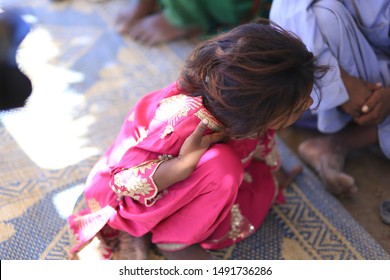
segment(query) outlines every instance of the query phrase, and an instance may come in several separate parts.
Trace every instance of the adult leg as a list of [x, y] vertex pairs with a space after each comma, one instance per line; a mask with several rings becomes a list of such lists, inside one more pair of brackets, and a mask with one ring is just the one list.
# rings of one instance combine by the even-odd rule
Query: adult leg
[[179, 0], [160, 0], [161, 7], [161, 11], [143, 18], [134, 24], [134, 26], [127, 32], [132, 38], [147, 45], [154, 45], [160, 43], [171, 41], [200, 33], [207, 30], [206, 29], [208, 18], [207, 10], [205, 6], [206, 1], [202, 0], [195, 1]]
[[[320, 108], [318, 114], [318, 129], [326, 134], [321, 137], [307, 140], [300, 145], [299, 150], [300, 154], [319, 174], [331, 193], [338, 195], [349, 195], [357, 191], [357, 187], [353, 178], [343, 171], [345, 160], [348, 153], [353, 150], [377, 143], [378, 139], [377, 127], [366, 127], [346, 124], [352, 120], [346, 113], [336, 108], [330, 108], [324, 111]], [[332, 55], [337, 59], [339, 66], [349, 74], [362, 80], [372, 82], [380, 78], [380, 73], [374, 62], [378, 61], [372, 48], [359, 29], [347, 8], [341, 2], [322, 0], [313, 5], [313, 10], [318, 28]], [[338, 93], [329, 91], [323, 92], [325, 107], [327, 103], [326, 96], [336, 96]], [[354, 92], [347, 92], [351, 97]]]
[[128, 33], [130, 37], [144, 44], [149, 45], [155, 45], [161, 43], [175, 40], [198, 33], [198, 29], [188, 29], [177, 26], [171, 24], [163, 13], [155, 13], [157, 14], [150, 15], [138, 21]]
[[118, 15], [116, 21], [116, 27], [118, 32], [123, 34], [127, 34], [131, 31], [133, 27], [138, 21], [154, 12], [157, 7], [157, 0], [133, 0], [127, 9]]

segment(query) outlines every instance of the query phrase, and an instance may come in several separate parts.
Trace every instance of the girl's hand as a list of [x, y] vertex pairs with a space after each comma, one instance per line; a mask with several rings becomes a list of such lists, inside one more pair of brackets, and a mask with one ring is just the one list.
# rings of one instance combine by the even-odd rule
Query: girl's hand
[[204, 119], [199, 124], [193, 132], [184, 142], [179, 152], [179, 155], [173, 159], [162, 162], [153, 175], [153, 179], [159, 191], [163, 190], [176, 183], [190, 177], [199, 161], [201, 157], [212, 144], [221, 140], [226, 136], [222, 133], [215, 133], [202, 136], [207, 128], [208, 121]]
[[201, 157], [204, 153], [212, 144], [222, 140], [226, 136], [222, 133], [214, 133], [206, 135], [203, 135], [207, 127], [208, 121], [207, 119], [203, 119], [198, 125], [194, 131], [184, 142], [181, 148], [179, 153], [178, 158], [187, 168], [194, 169], [199, 161]]

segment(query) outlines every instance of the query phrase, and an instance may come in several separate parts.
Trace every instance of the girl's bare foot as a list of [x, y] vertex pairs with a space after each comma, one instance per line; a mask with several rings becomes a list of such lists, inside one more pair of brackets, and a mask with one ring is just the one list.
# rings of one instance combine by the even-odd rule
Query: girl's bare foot
[[116, 28], [119, 33], [124, 34], [128, 34], [132, 28], [138, 21], [154, 12], [157, 6], [156, 0], [136, 0], [131, 2], [131, 5], [123, 12], [119, 13], [116, 20]]
[[112, 251], [110, 247], [108, 246], [100, 235], [97, 235], [84, 247], [78, 252], [70, 255], [68, 259], [71, 260], [105, 260], [110, 259], [112, 255]]
[[169, 260], [214, 260], [218, 259], [216, 257], [205, 250], [200, 246], [200, 245], [197, 244], [190, 246], [178, 251], [168, 251], [160, 250], [164, 257], [168, 259]]
[[199, 30], [186, 29], [174, 26], [170, 24], [162, 13], [158, 13], [156, 14], [150, 15], [138, 21], [129, 32], [130, 37], [144, 44], [149, 45], [153, 45], [161, 43], [175, 40], [191, 35], [196, 34]]
[[323, 181], [329, 192], [337, 196], [346, 197], [357, 192], [357, 187], [354, 178], [343, 172], [344, 165], [347, 151], [341, 147], [332, 142], [330, 137], [323, 137], [315, 138], [304, 141], [299, 147], [299, 153], [304, 160], [314, 169], [317, 171], [322, 181]]
[[146, 235], [141, 237], [136, 237], [132, 236], [126, 232], [120, 231], [118, 236], [119, 240], [119, 250], [115, 254], [114, 258], [120, 260], [145, 260], [148, 258], [148, 254], [150, 246], [150, 236]]

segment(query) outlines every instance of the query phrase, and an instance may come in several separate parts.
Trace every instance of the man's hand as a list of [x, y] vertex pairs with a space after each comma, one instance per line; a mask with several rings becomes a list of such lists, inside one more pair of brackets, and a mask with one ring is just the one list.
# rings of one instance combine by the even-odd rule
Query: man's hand
[[385, 88], [381, 87], [374, 90], [370, 97], [364, 104], [361, 109], [363, 114], [355, 119], [356, 122], [361, 125], [377, 125], [384, 121], [384, 120], [390, 113], [390, 88]]
[[359, 117], [362, 113], [361, 108], [369, 98], [371, 96], [373, 88], [372, 85], [358, 78], [354, 77], [350, 75], [341, 68], [340, 69], [341, 77], [346, 88], [349, 96], [349, 100], [340, 106], [341, 108], [354, 119]]

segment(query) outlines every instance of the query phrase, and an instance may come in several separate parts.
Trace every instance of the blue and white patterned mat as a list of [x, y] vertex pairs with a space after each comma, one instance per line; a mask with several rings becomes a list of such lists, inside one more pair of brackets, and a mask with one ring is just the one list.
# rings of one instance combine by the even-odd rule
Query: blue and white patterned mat
[[[143, 94], [164, 86], [176, 79], [185, 58], [194, 45], [189, 41], [181, 41], [157, 47], [147, 48], [117, 34], [113, 28], [115, 14], [127, 4], [127, 0], [114, 0], [101, 3], [85, 0], [64, 1], [34, 0], [0, 0], [0, 8], [16, 7], [33, 28], [18, 51], [18, 60], [23, 70], [31, 78], [34, 90], [25, 108], [0, 114], [0, 260], [66, 259], [69, 243], [66, 221], [82, 192], [84, 182], [92, 166], [113, 141], [126, 113]], [[287, 204], [273, 207], [260, 231], [243, 242], [220, 253], [225, 259], [390, 259], [385, 251], [345, 210], [336, 200], [325, 191], [315, 175], [307, 168], [286, 191]], [[280, 141], [284, 164], [288, 167], [296, 164], [299, 159]]]

